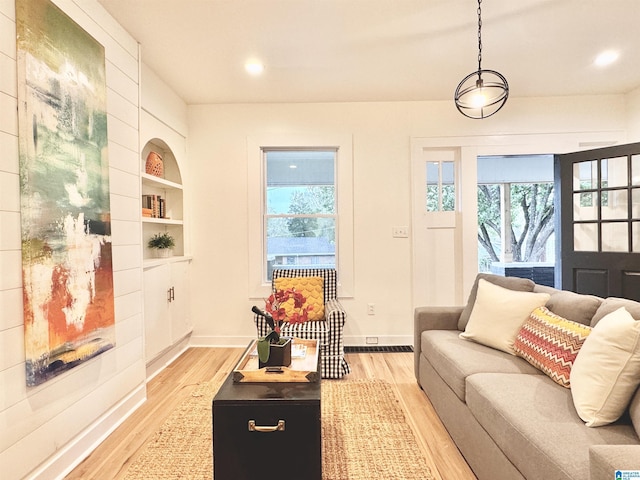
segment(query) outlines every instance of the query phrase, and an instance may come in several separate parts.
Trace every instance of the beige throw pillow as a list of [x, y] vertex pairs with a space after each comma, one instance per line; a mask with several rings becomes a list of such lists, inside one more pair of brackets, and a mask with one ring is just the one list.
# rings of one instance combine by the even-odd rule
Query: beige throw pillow
[[481, 279], [485, 280], [493, 284], [512, 290], [519, 291], [532, 292], [536, 285], [532, 280], [518, 277], [506, 277], [494, 274], [482, 273], [478, 273], [471, 290], [465, 307], [459, 318], [458, 325], [459, 330], [464, 331], [469, 320], [477, 295], [478, 284]]
[[623, 414], [640, 382], [640, 322], [633, 319], [626, 309], [622, 307], [608, 314], [597, 323], [585, 341], [574, 362], [570, 376], [571, 389], [574, 404], [578, 414], [590, 428], [614, 422]]
[[515, 291], [495, 285], [481, 278], [478, 283], [478, 288], [474, 306], [465, 330], [460, 334], [461, 338], [468, 339], [499, 350], [515, 355], [514, 342], [520, 328], [534, 309], [544, 305], [551, 295], [545, 293], [539, 293]]

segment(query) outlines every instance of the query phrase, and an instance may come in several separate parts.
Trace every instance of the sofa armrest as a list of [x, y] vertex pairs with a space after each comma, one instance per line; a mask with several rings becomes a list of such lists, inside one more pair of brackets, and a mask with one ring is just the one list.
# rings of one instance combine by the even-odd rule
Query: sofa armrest
[[458, 330], [458, 320], [464, 308], [463, 306], [446, 306], [444, 307], [432, 306], [426, 307], [419, 307], [414, 310], [414, 320], [415, 332], [419, 338], [421, 331], [430, 330]]
[[640, 445], [594, 445], [589, 448], [590, 470], [590, 480], [610, 480], [616, 478], [614, 473], [618, 470], [640, 470]]
[[421, 351], [421, 335], [423, 331], [430, 330], [457, 330], [459, 318], [464, 308], [463, 306], [438, 307], [439, 306], [429, 306], [425, 307], [417, 307], [414, 311], [414, 370], [417, 377], [418, 375], [419, 363], [419, 359]]

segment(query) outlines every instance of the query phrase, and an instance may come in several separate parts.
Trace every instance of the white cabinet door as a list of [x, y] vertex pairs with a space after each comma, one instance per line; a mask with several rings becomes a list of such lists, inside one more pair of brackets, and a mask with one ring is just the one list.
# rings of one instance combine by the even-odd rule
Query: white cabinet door
[[186, 261], [172, 263], [171, 266], [171, 297], [170, 309], [171, 315], [171, 331], [172, 343], [177, 342], [193, 329], [190, 320], [189, 297], [190, 293], [189, 282], [189, 269], [190, 263]]
[[167, 263], [144, 269], [144, 317], [145, 339], [145, 355], [147, 363], [151, 361], [165, 349], [171, 345], [172, 338], [170, 306], [169, 297], [170, 267]]

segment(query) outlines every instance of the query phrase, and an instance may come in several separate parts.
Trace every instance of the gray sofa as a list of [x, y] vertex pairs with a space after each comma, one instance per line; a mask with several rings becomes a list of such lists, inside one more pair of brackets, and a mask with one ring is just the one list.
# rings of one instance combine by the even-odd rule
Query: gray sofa
[[[635, 394], [627, 412], [614, 424], [598, 427], [586, 427], [575, 410], [570, 389], [562, 387], [522, 358], [460, 338], [472, 309], [478, 282], [477, 278], [466, 306], [454, 307], [420, 307], [415, 310], [414, 324], [416, 377], [454, 441], [479, 480], [535, 479], [546, 480], [614, 480], [616, 470], [640, 470], [640, 388]], [[512, 290], [543, 292], [551, 294], [546, 306], [549, 310], [567, 319], [593, 326], [606, 314], [624, 305], [635, 320], [640, 319], [640, 303], [614, 298], [605, 299], [558, 290], [538, 285], [527, 279], [481, 274], [477, 277]]]

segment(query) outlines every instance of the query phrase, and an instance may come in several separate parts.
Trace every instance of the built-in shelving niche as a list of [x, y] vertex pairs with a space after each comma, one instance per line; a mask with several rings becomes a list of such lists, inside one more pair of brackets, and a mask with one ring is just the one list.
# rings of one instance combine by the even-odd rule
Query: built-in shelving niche
[[[145, 266], [157, 263], [178, 260], [174, 258], [170, 260], [156, 258], [153, 251], [146, 246], [149, 239], [156, 233], [168, 232], [174, 237], [176, 244], [173, 250], [173, 257], [180, 257], [184, 256], [185, 251], [184, 240], [183, 192], [182, 179], [177, 161], [173, 153], [167, 144], [160, 139], [154, 138], [146, 143], [141, 154], [141, 163], [142, 195], [140, 205], [142, 210], [145, 205], [146, 196], [153, 196], [164, 201], [163, 218], [142, 216], [144, 254]], [[162, 177], [156, 176], [146, 173], [146, 161], [150, 152], [156, 152], [162, 157], [164, 173]], [[160, 213], [159, 208], [153, 211], [156, 216]]]

